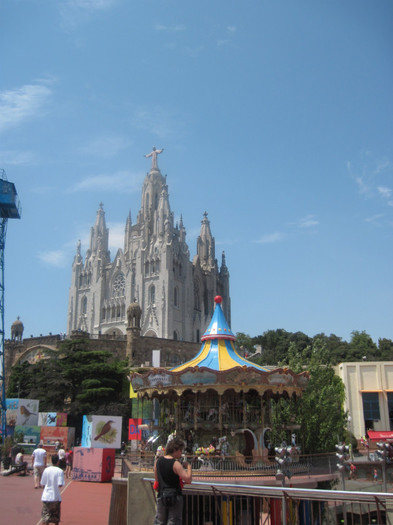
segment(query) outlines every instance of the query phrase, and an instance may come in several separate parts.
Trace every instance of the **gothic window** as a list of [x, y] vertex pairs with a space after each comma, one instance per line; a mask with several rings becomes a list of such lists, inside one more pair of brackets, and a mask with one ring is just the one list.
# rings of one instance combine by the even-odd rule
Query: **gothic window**
[[177, 307], [179, 306], [179, 296], [178, 287], [176, 286], [174, 290], [174, 306]]
[[156, 286], [152, 285], [149, 290], [149, 304], [155, 305], [155, 287]]
[[112, 297], [121, 297], [125, 296], [125, 278], [123, 273], [118, 273], [114, 279], [113, 281], [112, 288]]
[[102, 310], [102, 319], [105, 320], [106, 315], [106, 311], [105, 306]]
[[146, 261], [145, 266], [145, 275], [149, 275], [149, 271], [150, 269], [149, 265], [149, 261]]
[[85, 314], [87, 313], [87, 298], [85, 297], [82, 298], [81, 309], [82, 313]]
[[174, 331], [173, 336], [173, 340], [177, 341], [178, 339], [178, 335], [176, 331]]
[[121, 313], [121, 309], [119, 304], [116, 309], [117, 318], [120, 318]]
[[200, 342], [200, 331], [198, 328], [196, 331], [196, 341], [197, 343]]
[[208, 291], [207, 293], [207, 291], [205, 288], [204, 295], [204, 299], [203, 297], [204, 305], [204, 310], [205, 316], [207, 316], [209, 312]]
[[82, 287], [83, 281], [83, 277], [81, 273], [79, 276], [79, 287]]
[[194, 282], [194, 309], [199, 310], [200, 310], [200, 301], [199, 290], [199, 286], [197, 282]]

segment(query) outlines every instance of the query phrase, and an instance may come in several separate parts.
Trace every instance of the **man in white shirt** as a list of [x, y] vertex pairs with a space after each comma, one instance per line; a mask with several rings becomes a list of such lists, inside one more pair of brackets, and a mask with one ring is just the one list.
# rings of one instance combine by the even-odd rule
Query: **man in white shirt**
[[55, 453], [52, 457], [52, 466], [47, 467], [44, 471], [41, 479], [41, 483], [44, 487], [41, 499], [42, 503], [42, 517], [43, 525], [48, 525], [51, 523], [57, 524], [60, 522], [61, 510], [61, 494], [59, 488], [64, 485], [64, 471], [57, 466], [59, 457]]
[[32, 465], [34, 469], [34, 479], [35, 489], [39, 489], [42, 474], [47, 464], [47, 455], [42, 443], [40, 443], [37, 448], [33, 451], [32, 456]]

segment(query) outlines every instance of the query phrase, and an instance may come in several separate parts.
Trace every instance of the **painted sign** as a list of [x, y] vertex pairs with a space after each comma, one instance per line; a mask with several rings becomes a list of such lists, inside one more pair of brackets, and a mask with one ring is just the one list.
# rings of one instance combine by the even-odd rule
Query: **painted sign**
[[7, 410], [6, 417], [8, 426], [24, 425], [38, 425], [39, 404], [39, 400], [12, 398], [14, 399], [6, 399], [6, 404]]
[[122, 417], [118, 416], [95, 415], [83, 416], [82, 439], [82, 446], [86, 447], [101, 448], [121, 448]]

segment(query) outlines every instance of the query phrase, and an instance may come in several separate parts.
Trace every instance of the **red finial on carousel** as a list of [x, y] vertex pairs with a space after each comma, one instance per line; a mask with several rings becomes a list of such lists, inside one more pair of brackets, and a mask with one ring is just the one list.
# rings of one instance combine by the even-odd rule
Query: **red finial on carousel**
[[214, 298], [215, 303], [217, 304], [221, 304], [222, 302], [222, 297], [218, 295]]

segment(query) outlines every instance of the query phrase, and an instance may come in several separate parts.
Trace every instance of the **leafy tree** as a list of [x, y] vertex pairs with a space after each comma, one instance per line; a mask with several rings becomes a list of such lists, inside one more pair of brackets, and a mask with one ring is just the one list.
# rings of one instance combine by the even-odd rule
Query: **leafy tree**
[[346, 415], [343, 409], [345, 394], [344, 386], [340, 378], [334, 372], [326, 346], [323, 341], [317, 339], [313, 343], [312, 347], [306, 348], [302, 353], [298, 353], [295, 346], [291, 346], [288, 355], [287, 363], [290, 369], [297, 373], [307, 369], [310, 374], [310, 378], [301, 398], [295, 402], [289, 401], [285, 407], [278, 405], [274, 407], [275, 411], [280, 411], [279, 415], [273, 416], [284, 421], [295, 420], [301, 427], [299, 432], [302, 450], [306, 453], [317, 453], [333, 451], [338, 438], [343, 438], [346, 422]]
[[350, 351], [351, 362], [352, 361], [362, 360], [365, 357], [369, 359], [374, 359], [378, 353], [376, 345], [368, 334], [364, 331], [361, 332], [356, 330], [351, 332]]
[[334, 334], [331, 334], [328, 336], [323, 333], [319, 333], [313, 337], [313, 342], [318, 340], [324, 343], [331, 360], [332, 364], [338, 364], [338, 363], [346, 360], [349, 352], [349, 343], [343, 340], [339, 337]]
[[91, 350], [86, 340], [67, 340], [62, 345], [58, 355], [49, 358], [32, 365], [25, 363], [13, 367], [10, 377], [8, 391], [8, 397], [22, 397], [40, 400], [40, 409], [44, 411], [63, 411], [69, 413], [70, 426], [80, 427], [82, 415], [95, 414], [105, 414], [130, 416], [129, 384], [127, 377], [127, 363], [114, 358], [111, 352]]
[[386, 361], [390, 361], [393, 360], [393, 341], [389, 339], [383, 338], [378, 340], [378, 357], [382, 360]]
[[254, 344], [253, 343], [253, 339], [247, 334], [241, 332], [237, 332], [239, 333], [236, 333], [236, 344], [239, 349], [243, 350], [245, 354], [251, 354], [255, 352]]

